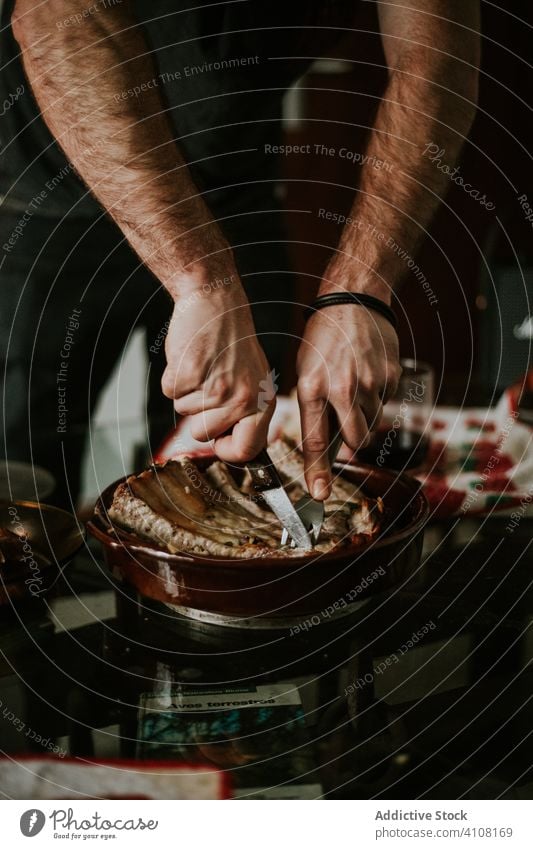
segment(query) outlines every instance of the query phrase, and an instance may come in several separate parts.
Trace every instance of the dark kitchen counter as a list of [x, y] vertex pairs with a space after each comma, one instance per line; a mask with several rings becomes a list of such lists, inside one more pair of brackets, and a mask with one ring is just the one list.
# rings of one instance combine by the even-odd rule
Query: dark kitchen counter
[[[460, 520], [428, 527], [422, 567], [393, 592], [371, 600], [355, 617], [332, 621], [322, 618], [296, 623], [290, 632], [234, 630], [162, 616], [161, 609], [140, 604], [104, 570], [98, 547], [90, 542], [67, 568], [52, 599], [34, 599], [15, 609], [2, 608], [0, 615], [0, 747], [6, 754], [58, 752], [80, 757], [135, 758], [144, 751], [138, 740], [138, 705], [141, 694], [191, 694], [225, 688], [233, 692], [273, 685], [298, 686], [306, 725], [292, 741], [282, 720], [262, 733], [260, 745], [240, 736], [233, 778], [240, 788], [261, 787], [269, 796], [283, 786], [287, 795], [322, 795], [327, 798], [531, 798], [533, 786], [531, 745], [533, 681], [532, 661], [533, 561], [531, 550], [533, 519], [524, 518], [511, 535], [505, 529], [508, 519], [494, 517], [486, 520]], [[151, 751], [150, 757], [170, 757], [168, 742]]]

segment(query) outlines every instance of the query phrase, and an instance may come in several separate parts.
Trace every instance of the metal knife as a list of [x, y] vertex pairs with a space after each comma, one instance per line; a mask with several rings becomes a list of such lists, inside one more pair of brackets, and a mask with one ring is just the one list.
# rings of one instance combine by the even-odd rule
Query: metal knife
[[[312, 538], [315, 544], [318, 540], [325, 515], [325, 509], [324, 502], [316, 501], [309, 493], [305, 493], [294, 505], [295, 510], [296, 510], [305, 526], [312, 534]], [[343, 441], [342, 434], [338, 428], [334, 434], [331, 440], [328, 451], [328, 461], [332, 469]], [[288, 542], [288, 535], [285, 529], [282, 535], [282, 546]]]
[[248, 462], [246, 466], [251, 476], [254, 489], [260, 493], [289, 535], [295, 542], [297, 547], [308, 550], [313, 548], [312, 539], [302, 520], [296, 511], [285, 490], [276, 468], [266, 450], [262, 450], [253, 460]]

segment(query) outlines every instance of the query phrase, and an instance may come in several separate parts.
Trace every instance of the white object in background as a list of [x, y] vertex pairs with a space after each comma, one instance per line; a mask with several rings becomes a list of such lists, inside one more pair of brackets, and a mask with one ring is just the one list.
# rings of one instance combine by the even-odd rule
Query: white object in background
[[140, 328], [134, 331], [120, 360], [116, 365], [98, 403], [93, 417], [89, 439], [82, 462], [82, 502], [94, 499], [109, 483], [131, 472], [135, 445], [147, 442], [145, 414], [146, 404], [145, 394], [147, 366], [147, 358], [144, 343], [144, 331]]

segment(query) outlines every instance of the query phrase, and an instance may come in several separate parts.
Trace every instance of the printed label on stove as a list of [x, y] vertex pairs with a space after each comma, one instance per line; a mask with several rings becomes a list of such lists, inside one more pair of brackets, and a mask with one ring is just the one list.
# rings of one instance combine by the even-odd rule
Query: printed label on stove
[[255, 788], [254, 792], [275, 792], [276, 788], [286, 788], [290, 799], [295, 792], [294, 785], [316, 783], [315, 764], [298, 687], [293, 683], [227, 689], [175, 687], [166, 693], [144, 694], [141, 698], [139, 715], [137, 756], [142, 759], [161, 759], [182, 760], [188, 763], [214, 766], [232, 773], [232, 784], [239, 788]]
[[144, 694], [141, 698], [141, 707], [147, 711], [160, 711], [175, 710], [181, 713], [188, 712], [260, 707], [266, 705], [276, 706], [291, 705], [300, 705], [301, 701], [298, 689], [294, 684], [280, 684], [265, 685], [239, 689], [197, 689], [176, 690], [164, 695]]

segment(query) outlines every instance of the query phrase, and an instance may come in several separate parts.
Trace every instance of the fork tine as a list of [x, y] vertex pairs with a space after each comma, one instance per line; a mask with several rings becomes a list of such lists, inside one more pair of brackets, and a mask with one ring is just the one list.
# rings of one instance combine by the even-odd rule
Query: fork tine
[[[293, 505], [308, 531], [312, 536], [313, 545], [317, 543], [322, 525], [324, 520], [325, 510], [323, 502], [319, 502], [314, 500], [309, 493], [304, 493], [304, 495]], [[331, 466], [333, 466], [339, 449], [342, 443], [342, 437], [340, 431], [336, 430], [331, 441], [328, 454]], [[286, 545], [289, 539], [289, 535], [287, 529], [283, 528], [281, 540], [281, 545]], [[294, 540], [291, 539], [291, 547], [295, 547]], [[332, 422], [336, 421], [333, 416]]]

